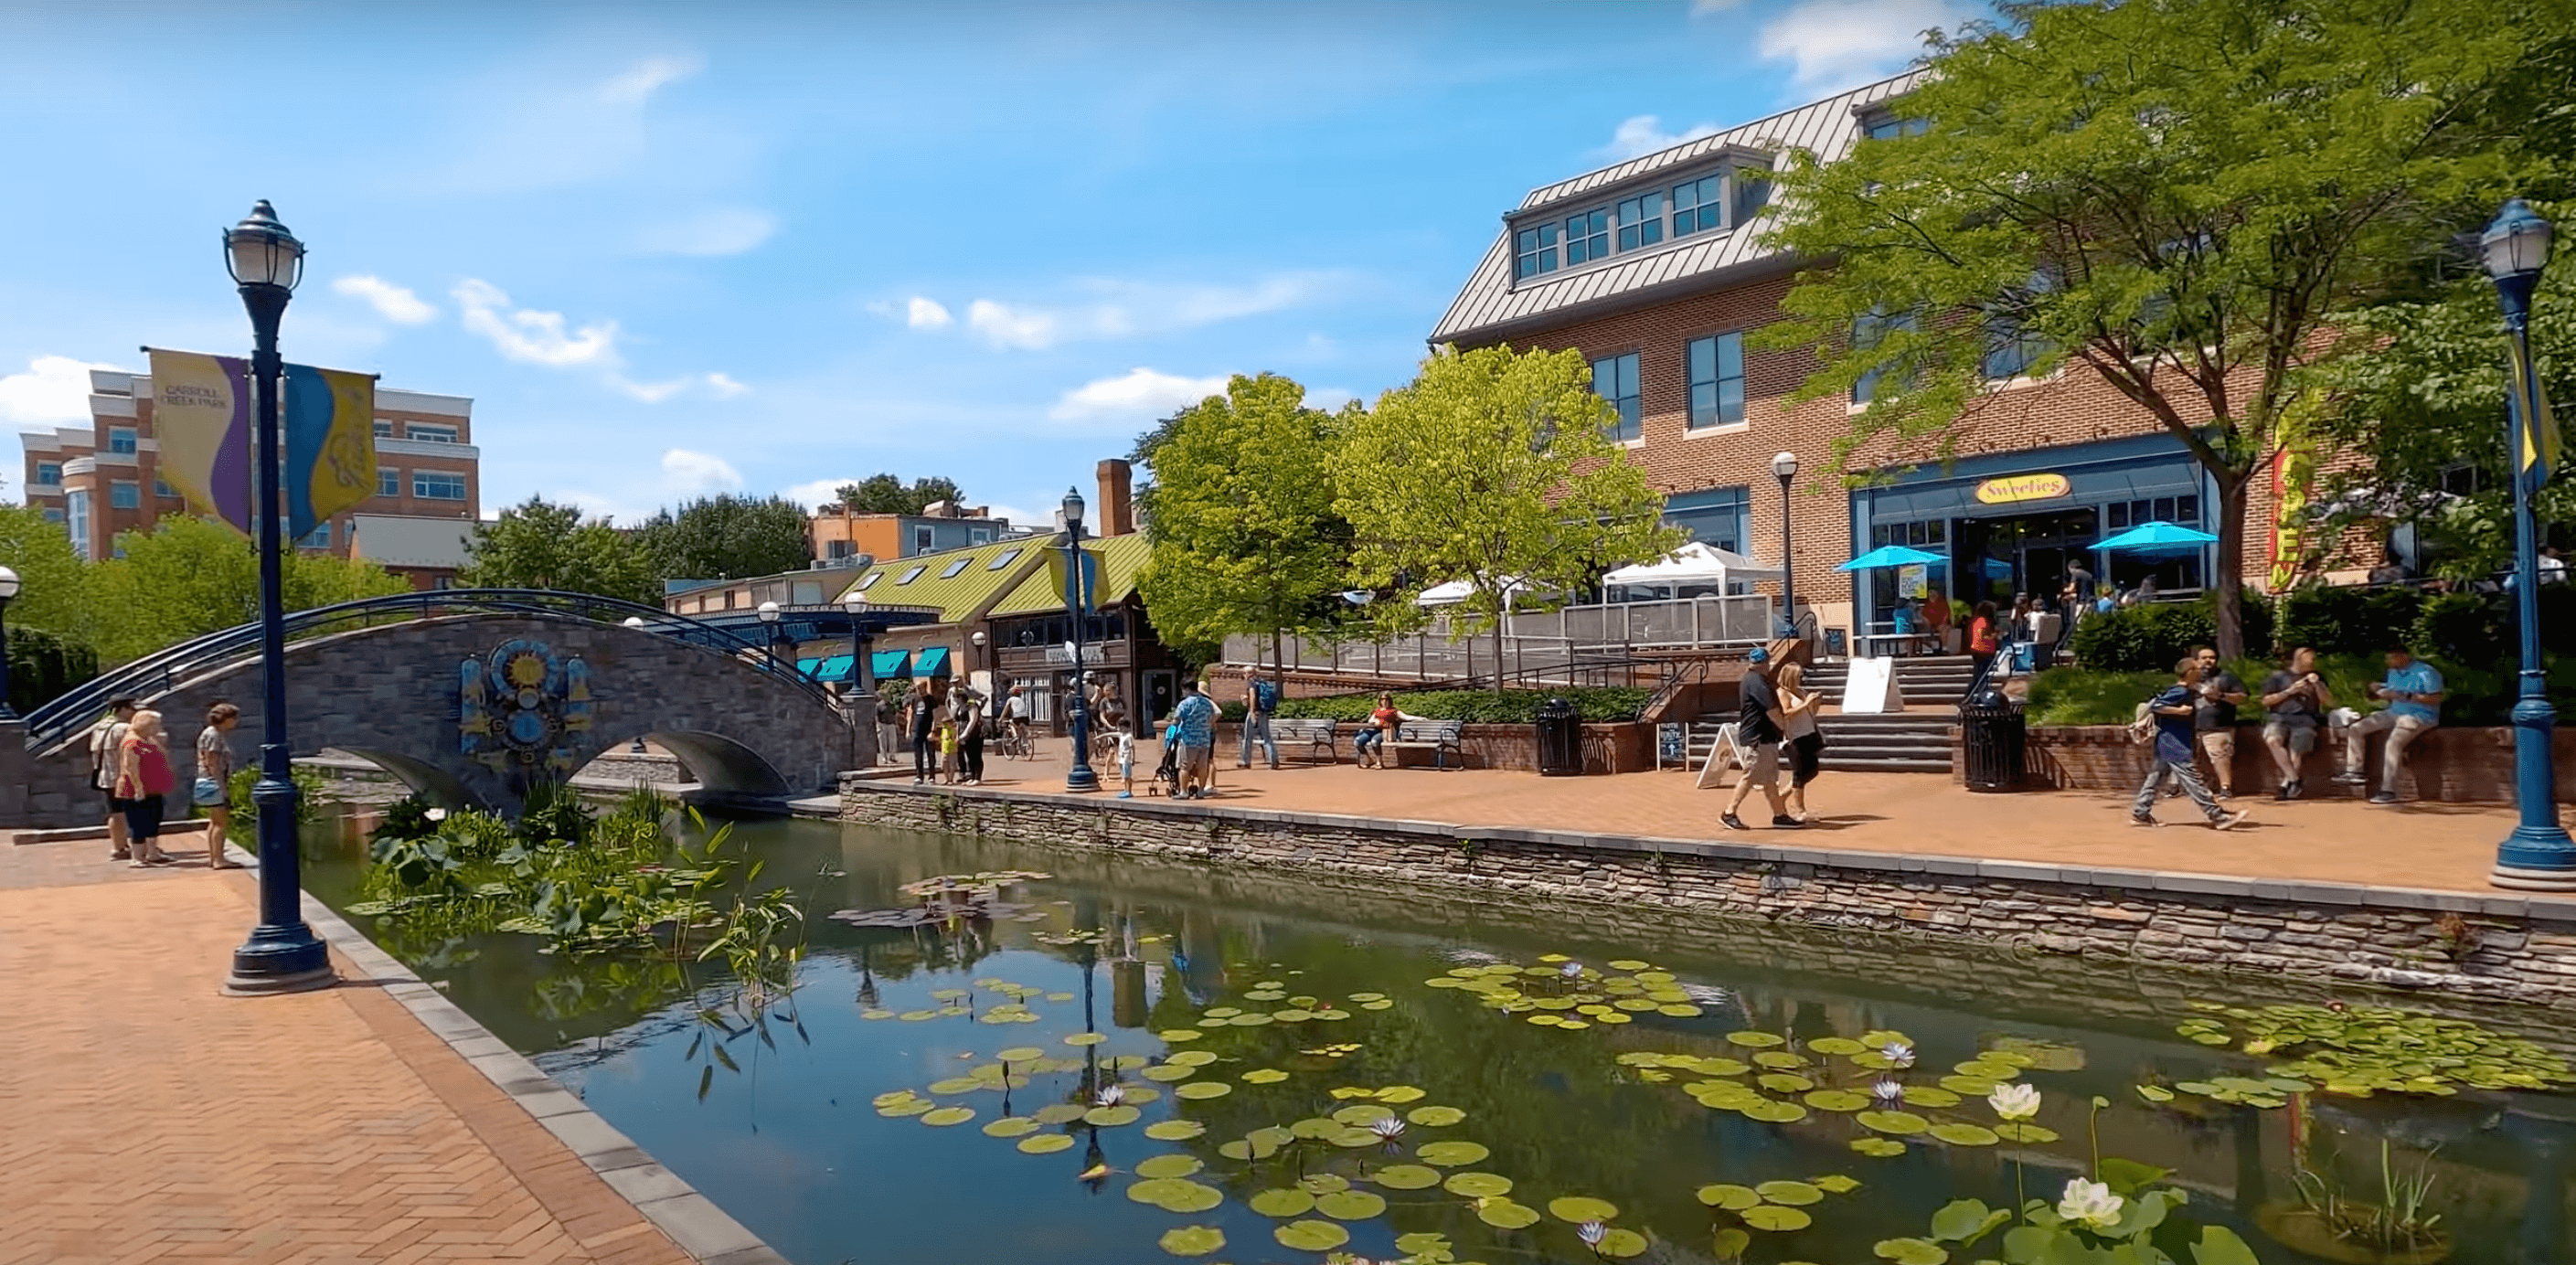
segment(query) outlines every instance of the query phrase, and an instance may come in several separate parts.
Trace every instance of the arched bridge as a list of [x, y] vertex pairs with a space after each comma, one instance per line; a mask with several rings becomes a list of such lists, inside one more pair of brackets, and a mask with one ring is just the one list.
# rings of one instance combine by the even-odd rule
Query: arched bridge
[[[595, 757], [646, 737], [680, 757], [712, 797], [757, 800], [826, 791], [839, 770], [873, 762], [874, 725], [852, 725], [829, 691], [770, 657], [768, 648], [700, 621], [617, 600], [548, 591], [454, 590], [369, 599], [290, 615], [286, 677], [290, 746], [301, 757], [332, 747], [369, 759], [436, 800], [514, 811], [535, 782], [565, 780]], [[244, 766], [255, 765], [261, 725], [260, 630], [255, 624], [206, 635], [118, 668], [28, 715], [22, 744], [0, 742], [0, 822], [58, 826], [90, 823], [104, 815], [104, 805], [87, 784], [86, 732], [110, 699], [129, 695], [164, 713], [183, 788], [206, 709], [221, 700], [242, 708], [233, 747]]]

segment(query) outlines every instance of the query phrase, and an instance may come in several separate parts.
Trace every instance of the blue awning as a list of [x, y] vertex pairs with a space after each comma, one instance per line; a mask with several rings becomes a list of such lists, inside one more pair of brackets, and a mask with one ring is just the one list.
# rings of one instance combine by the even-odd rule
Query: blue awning
[[818, 682], [833, 683], [845, 681], [850, 678], [855, 658], [849, 654], [823, 658], [811, 673]]
[[915, 659], [914, 674], [919, 677], [934, 678], [949, 675], [948, 653], [947, 647], [929, 647], [918, 652]]
[[804, 658], [796, 661], [796, 672], [810, 677], [814, 676], [822, 661], [818, 658]]
[[909, 665], [909, 652], [899, 650], [873, 651], [871, 662], [872, 678], [878, 680], [909, 678], [911, 672]]

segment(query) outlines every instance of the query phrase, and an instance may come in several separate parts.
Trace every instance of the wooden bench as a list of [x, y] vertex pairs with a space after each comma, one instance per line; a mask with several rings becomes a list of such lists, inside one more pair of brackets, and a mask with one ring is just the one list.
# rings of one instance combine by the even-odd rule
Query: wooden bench
[[1302, 719], [1275, 719], [1270, 722], [1273, 739], [1283, 747], [1304, 743], [1310, 764], [1317, 761], [1317, 752], [1321, 753], [1322, 762], [1339, 762], [1336, 748], [1337, 722], [1329, 719], [1318, 720]]
[[1454, 751], [1459, 754], [1462, 769], [1464, 765], [1462, 741], [1464, 722], [1455, 719], [1399, 723], [1393, 739], [1382, 746], [1391, 756], [1389, 763], [1397, 767], [1404, 765], [1403, 753], [1428, 751], [1434, 754], [1438, 767], [1445, 769], [1447, 754]]

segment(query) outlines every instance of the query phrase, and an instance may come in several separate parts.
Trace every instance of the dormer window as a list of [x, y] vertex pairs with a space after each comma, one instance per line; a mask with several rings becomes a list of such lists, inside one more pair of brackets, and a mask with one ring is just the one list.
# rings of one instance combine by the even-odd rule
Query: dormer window
[[1554, 271], [1558, 268], [1557, 228], [1552, 222], [1519, 231], [1515, 236], [1515, 278], [1524, 279]]
[[1653, 187], [1640, 188], [1634, 181], [1608, 193], [1609, 201], [1570, 212], [1554, 206], [1517, 221], [1511, 227], [1512, 275], [1517, 283], [1636, 252], [1664, 249], [1681, 238], [1727, 231], [1751, 218], [1767, 203], [1770, 185], [1763, 155], [1753, 151], [1732, 149], [1701, 159], [1696, 173], [1679, 180], [1672, 171], [1657, 172]]
[[1868, 116], [1864, 121], [1865, 134], [1871, 140], [1886, 140], [1923, 135], [1928, 129], [1928, 118], [1901, 116], [1892, 112], [1879, 112]]
[[1574, 215], [1565, 220], [1565, 263], [1570, 266], [1608, 257], [1610, 253], [1610, 211], [1605, 207]]
[[1618, 203], [1618, 248], [1623, 252], [1657, 244], [1663, 240], [1663, 195], [1659, 192], [1649, 192]]

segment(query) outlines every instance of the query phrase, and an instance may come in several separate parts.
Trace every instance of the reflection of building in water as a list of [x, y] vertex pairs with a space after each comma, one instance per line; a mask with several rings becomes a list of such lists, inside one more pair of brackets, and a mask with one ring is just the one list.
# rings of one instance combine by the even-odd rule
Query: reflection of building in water
[[1148, 1015], [1147, 975], [1144, 963], [1133, 959], [1121, 959], [1111, 963], [1113, 986], [1112, 1024], [1124, 1028], [1141, 1028], [1146, 1026]]

